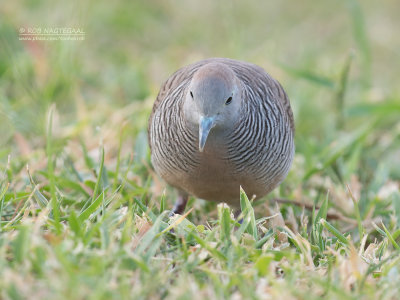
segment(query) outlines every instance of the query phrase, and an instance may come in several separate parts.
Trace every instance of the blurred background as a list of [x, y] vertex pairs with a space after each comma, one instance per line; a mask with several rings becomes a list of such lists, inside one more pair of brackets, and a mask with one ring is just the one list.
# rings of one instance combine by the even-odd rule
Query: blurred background
[[[157, 0], [147, 1], [98, 1], [2, 0], [0, 8], [0, 299], [258, 299], [397, 299], [399, 294], [400, 184], [400, 0], [272, 1]], [[147, 120], [160, 86], [173, 72], [184, 65], [209, 57], [228, 57], [260, 65], [283, 85], [291, 101], [296, 123], [296, 152], [292, 169], [283, 184], [264, 199], [255, 200], [251, 227], [234, 230], [226, 210], [211, 203], [190, 199], [187, 209], [195, 207], [184, 221], [166, 218], [177, 194], [159, 179], [152, 170], [147, 142]], [[30, 40], [24, 34], [46, 28], [55, 31], [59, 28], [81, 30], [81, 40], [50, 39], [50, 36], [31, 35], [43, 40]], [[175, 230], [170, 232], [166, 222], [174, 222]]]
[[[49, 107], [55, 103], [53, 131], [60, 165], [69, 159], [74, 162], [78, 170], [85, 170], [91, 160], [97, 163], [100, 143], [104, 144], [106, 152], [105, 164], [112, 170], [116, 165], [118, 155], [127, 160], [133, 153], [135, 165], [131, 177], [140, 186], [144, 184], [149, 164], [146, 136], [147, 119], [161, 83], [179, 67], [207, 57], [227, 57], [259, 64], [282, 83], [290, 98], [296, 121], [296, 160], [287, 182], [276, 194], [299, 199], [306, 194], [313, 195], [312, 189], [307, 190], [307, 183], [328, 189], [333, 184], [344, 191], [347, 182], [362, 196], [364, 213], [382, 189], [396, 189], [400, 175], [400, 87], [398, 83], [400, 70], [399, 2], [395, 0], [377, 1], [368, 0], [314, 1], [160, 1], [63, 1], [27, 0], [3, 2], [0, 9], [0, 160], [2, 169], [11, 163], [15, 174], [25, 174], [24, 166], [28, 161], [32, 170], [41, 170], [45, 164], [46, 120]], [[24, 41], [19, 39], [20, 28], [62, 27], [82, 29], [85, 33], [83, 41]], [[153, 192], [160, 196], [161, 188]]]

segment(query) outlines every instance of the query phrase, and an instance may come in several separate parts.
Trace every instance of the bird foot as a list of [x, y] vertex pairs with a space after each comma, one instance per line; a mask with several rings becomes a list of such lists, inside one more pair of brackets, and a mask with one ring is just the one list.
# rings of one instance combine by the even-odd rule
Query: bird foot
[[174, 214], [178, 214], [182, 215], [186, 207], [186, 205], [188, 201], [189, 196], [187, 195], [182, 195], [180, 194], [177, 199], [172, 210], [170, 214], [170, 216], [173, 216]]
[[[239, 209], [238, 209], [234, 211], [234, 217], [240, 225], [241, 223], [242, 225], [243, 220], [243, 216], [241, 216], [241, 212], [243, 212]], [[239, 218], [240, 216], [240, 220]]]

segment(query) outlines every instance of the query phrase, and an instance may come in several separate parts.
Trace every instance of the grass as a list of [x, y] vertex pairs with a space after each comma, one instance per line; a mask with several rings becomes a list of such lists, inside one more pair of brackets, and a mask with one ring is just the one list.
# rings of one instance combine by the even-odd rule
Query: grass
[[[389, 1], [383, 6], [367, 1], [345, 0], [333, 3], [306, 1], [299, 7], [288, 1], [179, 3], [171, 1], [98, 3], [78, 2], [27, 1], [9, 2], [0, 8], [0, 229], [0, 299], [226, 299], [398, 299], [400, 277], [400, 172], [399, 73], [393, 62], [398, 60], [398, 46], [396, 1]], [[283, 184], [263, 200], [250, 201], [243, 190], [240, 194], [243, 222], [234, 221], [231, 207], [191, 199], [185, 216], [167, 217], [177, 193], [163, 183], [152, 171], [146, 134], [147, 118], [161, 82], [181, 65], [209, 56], [224, 56], [254, 62], [264, 67], [283, 84], [291, 99], [296, 121], [296, 156], [291, 172]], [[86, 33], [85, 41], [53, 41], [27, 42], [18, 40], [19, 27], [82, 27]]]

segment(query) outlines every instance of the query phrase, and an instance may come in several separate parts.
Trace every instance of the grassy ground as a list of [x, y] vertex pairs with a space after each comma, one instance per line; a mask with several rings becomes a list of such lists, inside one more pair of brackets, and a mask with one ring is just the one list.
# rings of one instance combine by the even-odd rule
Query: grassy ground
[[[2, 3], [0, 12], [0, 299], [204, 299], [397, 299], [400, 285], [400, 95], [398, 66], [400, 41], [397, 1], [321, 1], [273, 1], [269, 2], [165, 1], [63, 2], [26, 0]], [[158, 86], [179, 66], [210, 56], [224, 56], [260, 64], [282, 83], [290, 96], [296, 120], [296, 157], [291, 172], [281, 187], [261, 201], [250, 203], [243, 192], [241, 196], [245, 218], [242, 226], [233, 220], [228, 207], [191, 199], [186, 217], [168, 218], [176, 193], [155, 176], [150, 164], [146, 133], [147, 120]], [[85, 41], [19, 41], [19, 30], [31, 27], [80, 27], [86, 32]]]

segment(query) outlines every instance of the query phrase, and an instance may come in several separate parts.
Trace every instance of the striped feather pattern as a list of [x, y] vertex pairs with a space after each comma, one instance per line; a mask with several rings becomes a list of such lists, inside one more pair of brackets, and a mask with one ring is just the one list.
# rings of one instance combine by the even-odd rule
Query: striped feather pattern
[[[286, 176], [292, 163], [294, 152], [294, 122], [289, 100], [281, 85], [258, 66], [251, 64], [223, 58], [214, 58], [201, 61], [178, 70], [163, 84], [155, 102], [150, 118], [148, 131], [152, 157], [152, 162], [157, 173], [170, 184], [181, 190], [207, 200], [227, 202], [236, 206], [239, 202], [239, 185], [243, 186], [246, 192], [251, 195], [263, 196], [277, 186]], [[219, 149], [208, 153], [199, 153], [198, 148], [198, 128], [193, 128], [187, 124], [183, 116], [183, 101], [193, 74], [202, 66], [211, 62], [217, 62], [226, 64], [233, 70], [243, 85], [242, 96], [245, 100], [242, 105], [240, 117], [223, 139], [221, 139]]]

